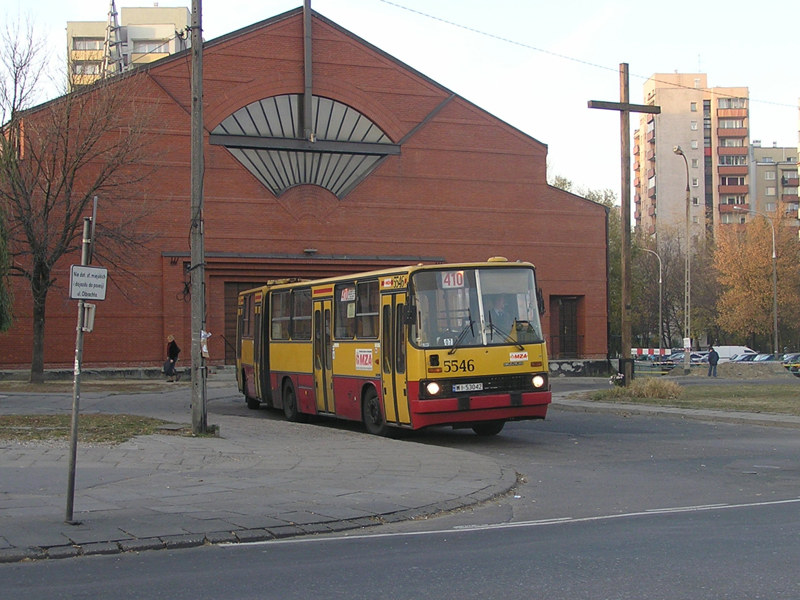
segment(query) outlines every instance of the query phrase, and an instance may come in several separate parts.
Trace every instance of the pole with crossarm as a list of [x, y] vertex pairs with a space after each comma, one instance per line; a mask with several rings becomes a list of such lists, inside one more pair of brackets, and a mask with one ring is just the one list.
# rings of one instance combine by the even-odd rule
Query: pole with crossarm
[[622, 242], [621, 255], [622, 289], [621, 323], [622, 333], [622, 357], [620, 361], [620, 370], [624, 375], [625, 386], [633, 379], [633, 360], [631, 354], [631, 323], [630, 319], [631, 303], [631, 216], [630, 211], [631, 185], [630, 112], [658, 114], [662, 111], [659, 106], [630, 104], [628, 63], [621, 63], [619, 71], [620, 77], [620, 102], [588, 101], [589, 108], [619, 111], [620, 115], [621, 169], [621, 199]]

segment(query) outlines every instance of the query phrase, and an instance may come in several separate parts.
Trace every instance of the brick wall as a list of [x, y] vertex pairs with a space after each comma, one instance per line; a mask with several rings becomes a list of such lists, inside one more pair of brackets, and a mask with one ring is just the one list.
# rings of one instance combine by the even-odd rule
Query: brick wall
[[[580, 329], [585, 335], [585, 357], [604, 357], [606, 352], [605, 208], [546, 184], [546, 146], [457, 96], [403, 144], [400, 156], [390, 156], [343, 200], [320, 187], [304, 185], [290, 189], [276, 199], [224, 147], [205, 144], [205, 243], [208, 267], [207, 301], [212, 363], [224, 357], [224, 282], [253, 282], [294, 272], [325, 274], [391, 264], [390, 257], [440, 257], [448, 261], [475, 261], [498, 255], [535, 263], [546, 299], [551, 295], [583, 297]], [[88, 365], [161, 363], [168, 333], [175, 334], [187, 364], [190, 352], [190, 303], [182, 297], [189, 246], [190, 168], [189, 58], [177, 56], [150, 67], [135, 92], [138, 98], [157, 109], [152, 129], [155, 171], [141, 188], [132, 192], [131, 205], [101, 206], [99, 220], [115, 218], [115, 211], [144, 206], [153, 211], [141, 223], [157, 236], [147, 251], [132, 259], [135, 276], [111, 271], [110, 276], [121, 289], [109, 287], [107, 300], [98, 304], [95, 331], [86, 336], [84, 362]], [[314, 93], [343, 102], [370, 118], [397, 144], [452, 93], [323, 19], [314, 17]], [[301, 14], [296, 11], [207, 45], [204, 56], [204, 116], [207, 133], [236, 110], [262, 98], [303, 91]], [[54, 288], [48, 297], [45, 362], [49, 366], [72, 364], [77, 302], [68, 300], [66, 287]], [[16, 324], [2, 337], [1, 366], [25, 366], [31, 353], [30, 293], [16, 280]], [[69, 264], [80, 262], [77, 257], [59, 265], [61, 282], [68, 281]], [[243, 258], [235, 254], [272, 255], [274, 259]], [[304, 248], [317, 248], [314, 257], [303, 255]], [[352, 260], [328, 259], [346, 255]]]

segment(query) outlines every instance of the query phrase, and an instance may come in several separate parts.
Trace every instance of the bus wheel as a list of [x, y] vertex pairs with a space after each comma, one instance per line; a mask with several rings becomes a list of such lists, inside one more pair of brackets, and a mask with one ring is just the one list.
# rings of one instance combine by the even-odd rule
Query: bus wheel
[[504, 427], [506, 421], [489, 421], [483, 423], [477, 424], [472, 427], [474, 433], [480, 436], [491, 436], [499, 434]]
[[250, 396], [249, 395], [247, 389], [248, 386], [246, 377], [244, 373], [242, 373], [243, 388], [243, 392], [248, 409], [255, 410], [259, 409], [261, 404], [259, 400]]
[[389, 428], [383, 416], [377, 391], [372, 387], [365, 395], [362, 405], [362, 417], [366, 430], [370, 434], [380, 436], [387, 436]]
[[302, 415], [298, 408], [296, 396], [293, 387], [291, 383], [287, 383], [284, 387], [283, 396], [283, 409], [286, 419], [291, 422], [300, 422]]

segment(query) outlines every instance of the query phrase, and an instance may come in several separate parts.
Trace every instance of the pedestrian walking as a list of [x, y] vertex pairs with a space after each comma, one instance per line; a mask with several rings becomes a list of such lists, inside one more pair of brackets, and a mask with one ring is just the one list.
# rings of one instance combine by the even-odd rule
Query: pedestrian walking
[[711, 346], [708, 356], [709, 368], [708, 373], [708, 377], [712, 376], [716, 378], [717, 376], [717, 365], [719, 361], [719, 355], [716, 350]]
[[164, 373], [167, 377], [168, 382], [180, 381], [180, 374], [177, 373], [176, 368], [176, 364], [181, 350], [175, 341], [174, 335], [169, 335], [167, 338], [167, 360], [164, 366]]

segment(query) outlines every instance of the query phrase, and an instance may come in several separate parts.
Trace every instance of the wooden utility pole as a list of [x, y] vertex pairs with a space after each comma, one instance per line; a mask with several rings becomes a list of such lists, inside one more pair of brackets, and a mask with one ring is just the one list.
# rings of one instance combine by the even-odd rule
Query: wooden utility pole
[[630, 267], [631, 251], [631, 225], [630, 204], [631, 196], [630, 187], [631, 171], [630, 162], [631, 158], [630, 147], [630, 112], [660, 114], [660, 107], [654, 106], [630, 104], [629, 97], [629, 75], [627, 63], [621, 63], [619, 71], [620, 75], [620, 102], [588, 101], [588, 108], [612, 110], [620, 111], [621, 176], [621, 219], [622, 225], [621, 246], [621, 272], [622, 284], [621, 315], [622, 345], [620, 363], [620, 370], [625, 376], [624, 382], [627, 386], [633, 378], [633, 359], [631, 353], [631, 324], [630, 320], [631, 302], [631, 271]]
[[204, 157], [203, 152], [203, 79], [202, 60], [203, 50], [202, 27], [202, 0], [192, 0], [191, 35], [191, 185], [191, 264], [190, 268], [191, 280], [191, 358], [192, 414], [193, 434], [205, 434], [207, 427], [206, 388], [206, 368], [201, 345], [203, 341], [201, 335], [205, 328], [205, 272], [203, 194]]

